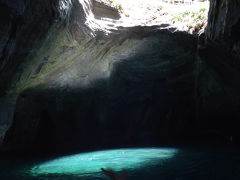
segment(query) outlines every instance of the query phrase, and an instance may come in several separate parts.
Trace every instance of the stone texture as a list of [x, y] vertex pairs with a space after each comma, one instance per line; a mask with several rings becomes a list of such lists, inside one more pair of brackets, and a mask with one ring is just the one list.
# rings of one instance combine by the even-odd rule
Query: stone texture
[[112, 4], [107, 1], [104, 2], [104, 3], [100, 0], [94, 0], [93, 3], [93, 10], [92, 8], [93, 14], [94, 14], [96, 18], [105, 18], [116, 19], [120, 19], [120, 15], [119, 10], [114, 7], [110, 5]]
[[238, 37], [239, 15], [239, 1], [212, 0], [209, 17], [209, 24], [205, 37], [200, 37], [198, 52], [196, 54], [196, 38], [183, 32], [176, 32], [167, 25], [152, 26], [118, 27], [113, 27], [112, 21], [99, 21], [104, 17], [118, 18], [116, 11], [96, 1], [46, 1], [38, 1], [26, 1], [25, 9], [23, 13], [14, 17], [11, 25], [6, 25], [7, 40], [2, 40], [2, 48], [0, 78], [0, 97], [9, 97], [11, 103], [16, 101], [13, 122], [5, 137], [2, 149], [15, 152], [37, 151], [42, 152], [54, 150], [95, 148], [128, 145], [158, 145], [162, 143], [176, 141], [180, 138], [193, 141], [198, 137], [202, 139], [215, 136], [219, 139], [232, 139], [236, 141], [239, 137], [237, 122], [240, 117], [238, 110], [240, 105], [239, 97], [239, 41]]
[[[82, 149], [87, 148], [104, 147], [122, 144], [152, 143], [157, 144], [167, 139], [183, 135], [190, 131], [193, 124], [190, 120], [194, 118], [193, 100], [194, 78], [193, 72], [196, 43], [196, 38], [183, 32], [172, 33], [169, 29], [161, 30], [161, 26], [144, 27], [140, 26], [132, 27], [121, 27], [109, 36], [107, 32], [112, 31], [110, 27], [100, 28], [98, 22], [89, 21], [88, 15], [92, 13], [90, 4], [85, 1], [81, 4], [77, 1], [72, 1], [71, 13], [60, 17], [53, 14], [51, 18], [61, 18], [58, 22], [43, 28], [48, 28], [47, 35], [38, 46], [39, 48], [28, 55], [18, 67], [10, 86], [6, 92], [10, 97], [17, 98], [16, 107], [12, 126], [8, 131], [3, 144], [4, 148], [14, 151], [48, 151], [55, 148], [67, 149], [74, 148]], [[38, 20], [44, 25], [49, 19], [42, 18]], [[30, 37], [29, 43], [37, 41], [34, 37]], [[43, 7], [40, 10], [35, 10], [40, 17]], [[53, 7], [49, 3], [47, 7]], [[25, 13], [30, 12], [26, 9]]]
[[[17, 101], [13, 124], [7, 134], [4, 146], [18, 151], [25, 150], [48, 150], [52, 148], [79, 148], [83, 149], [121, 144], [148, 143], [158, 144], [165, 137], [167, 139], [190, 130], [191, 126], [189, 120], [193, 118], [192, 103], [194, 83], [193, 72], [194, 47], [197, 40], [183, 33], [172, 34], [168, 32], [149, 33], [141, 29], [136, 37], [129, 33], [123, 40], [121, 35], [115, 39], [95, 39], [87, 43], [80, 53], [83, 56], [75, 57], [69, 66], [53, 73], [40, 85], [22, 92]], [[113, 47], [106, 51], [107, 47]], [[183, 110], [186, 106], [188, 110]], [[91, 54], [89, 51], [91, 46]]]
[[216, 41], [219, 43], [223, 44], [225, 48], [234, 55], [235, 55], [239, 58], [239, 52], [240, 35], [239, 37], [240, 31], [240, 1], [238, 0], [218, 0], [220, 1], [215, 0], [211, 0], [211, 4], [209, 14], [209, 21], [206, 34], [207, 34], [207, 38], [210, 40]]
[[0, 57], [0, 75], [1, 79], [0, 82], [1, 86], [0, 91], [1, 96], [3, 96], [6, 88], [10, 83], [12, 78], [16, 72], [18, 67], [26, 56], [33, 48], [33, 47], [37, 48], [41, 45], [42, 41], [57, 15], [54, 8], [54, 2], [46, 1], [25, 1], [29, 3], [26, 4], [26, 10], [21, 14], [17, 14], [13, 16], [12, 24], [11, 29], [7, 38], [7, 42], [2, 49], [2, 53]]
[[222, 0], [211, 0], [211, 5], [210, 9], [208, 26], [206, 32], [206, 42], [199, 46], [196, 70], [197, 74], [196, 83], [196, 97], [198, 126], [207, 134], [211, 134], [220, 137], [226, 141], [230, 141], [228, 137], [232, 137], [232, 141], [239, 143], [239, 136], [238, 123], [240, 116], [239, 110], [240, 106], [239, 92], [240, 88], [239, 82], [240, 76], [240, 67], [239, 44], [240, 40], [239, 36], [240, 10], [240, 1]]

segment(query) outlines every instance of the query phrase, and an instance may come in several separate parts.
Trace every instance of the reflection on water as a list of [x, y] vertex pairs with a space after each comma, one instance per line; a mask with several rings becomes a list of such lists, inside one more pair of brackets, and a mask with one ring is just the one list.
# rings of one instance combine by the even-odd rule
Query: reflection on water
[[52, 179], [57, 180], [77, 180], [75, 179], [84, 180], [91, 180], [108, 179], [101, 171], [100, 168], [110, 168], [116, 171], [126, 170], [127, 174], [127, 179], [136, 180], [153, 180], [157, 179], [164, 180], [194, 180], [227, 179], [231, 180], [240, 179], [240, 151], [236, 149], [216, 149], [205, 148], [191, 149], [157, 148], [141, 148], [136, 149], [122, 149], [91, 152], [72, 155], [45, 160], [34, 160], [31, 162], [9, 162], [11, 161], [0, 162], [0, 180], [15, 180], [19, 179], [23, 180], [48, 180]]
[[101, 172], [100, 168], [106, 168], [106, 169], [110, 168], [116, 171], [134, 169], [142, 168], [151, 166], [157, 164], [162, 161], [173, 157], [178, 150], [172, 149], [165, 149], [149, 148], [147, 149], [120, 149], [116, 150], [100, 151], [88, 153], [79, 154], [68, 156], [62, 157], [49, 161], [43, 163], [35, 166], [30, 170], [31, 175], [38, 176], [36, 175], [51, 174], [56, 174], [75, 175], [82, 176], [94, 174]]

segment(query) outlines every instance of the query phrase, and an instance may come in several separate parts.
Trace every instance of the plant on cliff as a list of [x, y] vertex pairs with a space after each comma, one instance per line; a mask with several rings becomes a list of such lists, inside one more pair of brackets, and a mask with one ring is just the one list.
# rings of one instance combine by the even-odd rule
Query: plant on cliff
[[123, 12], [123, 8], [121, 4], [122, 3], [117, 2], [119, 1], [113, 0], [109, 0], [113, 6], [119, 10], [119, 11], [123, 13], [124, 11]]
[[196, 34], [202, 33], [207, 25], [208, 8], [204, 7], [203, 8], [197, 9], [188, 10], [177, 14], [173, 14], [173, 21], [178, 22], [180, 22], [186, 27], [185, 30], [191, 33]]
[[139, 22], [143, 25], [147, 25], [168, 24], [172, 25], [176, 27], [180, 30], [186, 31], [192, 34], [199, 34], [204, 31], [207, 24], [208, 17], [209, 1], [200, 2], [196, 2], [192, 4], [173, 4], [164, 2], [161, 0], [150, 1], [148, 0], [107, 0], [114, 6], [122, 13], [122, 18], [128, 18], [129, 22], [133, 23], [134, 25], [134, 21]]

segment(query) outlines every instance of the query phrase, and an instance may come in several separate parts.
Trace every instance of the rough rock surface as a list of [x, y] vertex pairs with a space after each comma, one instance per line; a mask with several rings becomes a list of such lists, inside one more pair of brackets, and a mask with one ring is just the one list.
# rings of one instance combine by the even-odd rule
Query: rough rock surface
[[[88, 45], [79, 52], [82, 56], [76, 57], [72, 60], [66, 59], [70, 63], [54, 72], [41, 78], [44, 83], [33, 88], [23, 91], [20, 95], [17, 100], [14, 122], [6, 137], [6, 144], [20, 150], [27, 147], [35, 148], [32, 142], [37, 143], [37, 150], [41, 147], [46, 148], [41, 144], [53, 145], [54, 141], [61, 149], [76, 146], [82, 148], [120, 144], [143, 143], [158, 143], [161, 139], [173, 137], [190, 130], [192, 122], [187, 121], [193, 118], [192, 92], [194, 87], [193, 70], [194, 46], [196, 41], [190, 37], [180, 34], [175, 35], [162, 33], [142, 34], [138, 37], [131, 39], [132, 35], [125, 39], [123, 39], [119, 45], [120, 40], [110, 41], [105, 42], [96, 40], [91, 40]], [[144, 40], [140, 37], [144, 35]], [[182, 110], [187, 107], [187, 110]]]
[[211, 0], [211, 5], [209, 15], [209, 21], [207, 31], [207, 36], [209, 40], [217, 41], [223, 44], [225, 49], [226, 47], [228, 51], [229, 51], [234, 55], [240, 58], [240, 35], [239, 37], [240, 31], [240, 12], [239, 14], [240, 6], [240, 1], [238, 0], [218, 0], [220, 1], [215, 0]]
[[197, 113], [198, 123], [202, 130], [207, 133], [214, 134], [217, 136], [221, 135], [226, 141], [230, 141], [229, 137], [233, 137], [230, 140], [239, 142], [239, 137], [238, 122], [240, 118], [239, 110], [240, 106], [239, 92], [240, 88], [239, 80], [240, 78], [240, 35], [240, 1], [236, 0], [235, 1], [229, 0], [211, 0], [211, 3], [209, 15], [209, 20], [205, 40], [201, 40], [199, 45], [197, 67], [196, 65], [197, 77], [196, 81]]
[[[30, 4], [21, 18], [28, 22], [22, 26], [14, 40], [20, 44], [24, 43], [21, 32], [25, 34], [27, 29], [29, 38], [25, 42], [24, 49], [20, 50], [20, 55], [23, 51], [27, 54], [22, 55], [19, 64], [15, 63], [15, 68], [9, 68], [16, 54], [10, 57], [1, 74], [1, 83], [8, 80], [4, 74], [12, 78], [4, 92], [9, 98], [16, 99], [16, 107], [12, 126], [8, 131], [4, 141], [4, 148], [16, 151], [36, 150], [43, 151], [58, 147], [65, 148], [89, 148], [123, 144], [149, 143], [157, 144], [166, 138], [170, 138], [191, 130], [192, 122], [187, 121], [193, 118], [192, 103], [194, 84], [193, 70], [196, 44], [196, 38], [183, 32], [172, 33], [165, 24], [163, 31], [161, 26], [112, 27], [112, 16], [116, 17], [116, 13], [110, 6], [111, 14], [107, 13], [102, 14], [103, 19], [98, 17], [105, 11], [106, 5], [95, 7], [96, 3], [74, 0], [76, 1], [64, 1], [61, 7], [41, 1], [39, 5], [40, 10], [34, 10]], [[25, 20], [31, 11], [35, 20]], [[42, 27], [44, 27], [39, 36], [35, 36]], [[46, 11], [47, 17], [39, 16]], [[102, 12], [98, 7], [104, 8]], [[97, 16], [93, 15], [97, 11]]]
[[[16, 104], [14, 113], [13, 122], [4, 139], [3, 149], [9, 151], [38, 151], [42, 152], [53, 150], [98, 148], [119, 145], [157, 145], [164, 142], [170, 142], [179, 138], [195, 140], [195, 135], [201, 137], [209, 133], [218, 136], [238, 138], [239, 134], [236, 126], [239, 115], [239, 50], [238, 28], [239, 24], [239, 1], [212, 0], [209, 18], [209, 26], [206, 32], [206, 38], [199, 37], [198, 53], [196, 53], [197, 42], [196, 38], [183, 32], [176, 32], [167, 24], [156, 26], [139, 26], [125, 27], [115, 20], [119, 17], [113, 8], [95, 1], [81, 0], [37, 0], [35, 1], [24, 1], [24, 11], [13, 16], [10, 25], [6, 25], [6, 39], [1, 39], [0, 74], [0, 97], [8, 100], [7, 104]], [[16, 7], [2, 1], [8, 7]], [[10, 116], [2, 115], [5, 119]]]
[[1, 144], [5, 134], [7, 130], [11, 124], [13, 118], [14, 108], [14, 104], [10, 104], [9, 101], [8, 101], [4, 99], [0, 99], [0, 144]]
[[107, 18], [116, 19], [120, 19], [120, 14], [116, 8], [112, 6], [110, 2], [105, 0], [106, 1], [100, 0], [94, 0], [93, 3], [92, 10], [95, 17], [96, 18]]
[[53, 23], [54, 18], [55, 18], [57, 13], [55, 11], [53, 2], [38, 0], [40, 1], [25, 1], [25, 5], [26, 9], [22, 14], [13, 15], [12, 26], [6, 41], [2, 46], [2, 52], [0, 55], [0, 75], [1, 79], [0, 82], [1, 86], [0, 91], [2, 97], [6, 91], [6, 87], [11, 83], [11, 79], [16, 72], [18, 67], [22, 62], [26, 56], [33, 48], [33, 47], [38, 48], [41, 44], [42, 39], [46, 36], [46, 34], [50, 27]]

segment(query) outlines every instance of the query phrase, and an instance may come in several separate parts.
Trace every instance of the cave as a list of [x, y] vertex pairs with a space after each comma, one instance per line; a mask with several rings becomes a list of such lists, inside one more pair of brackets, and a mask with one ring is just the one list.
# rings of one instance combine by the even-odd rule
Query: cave
[[24, 180], [39, 179], [111, 179], [115, 180], [136, 179], [144, 180], [151, 179], [181, 180], [204, 179], [240, 179], [240, 174], [240, 133], [239, 128], [240, 110], [240, 0], [176, 0], [172, 1], [164, 0], [149, 1], [141, 0], [33, 0], [0, 0], [0, 156], [0, 179]]

